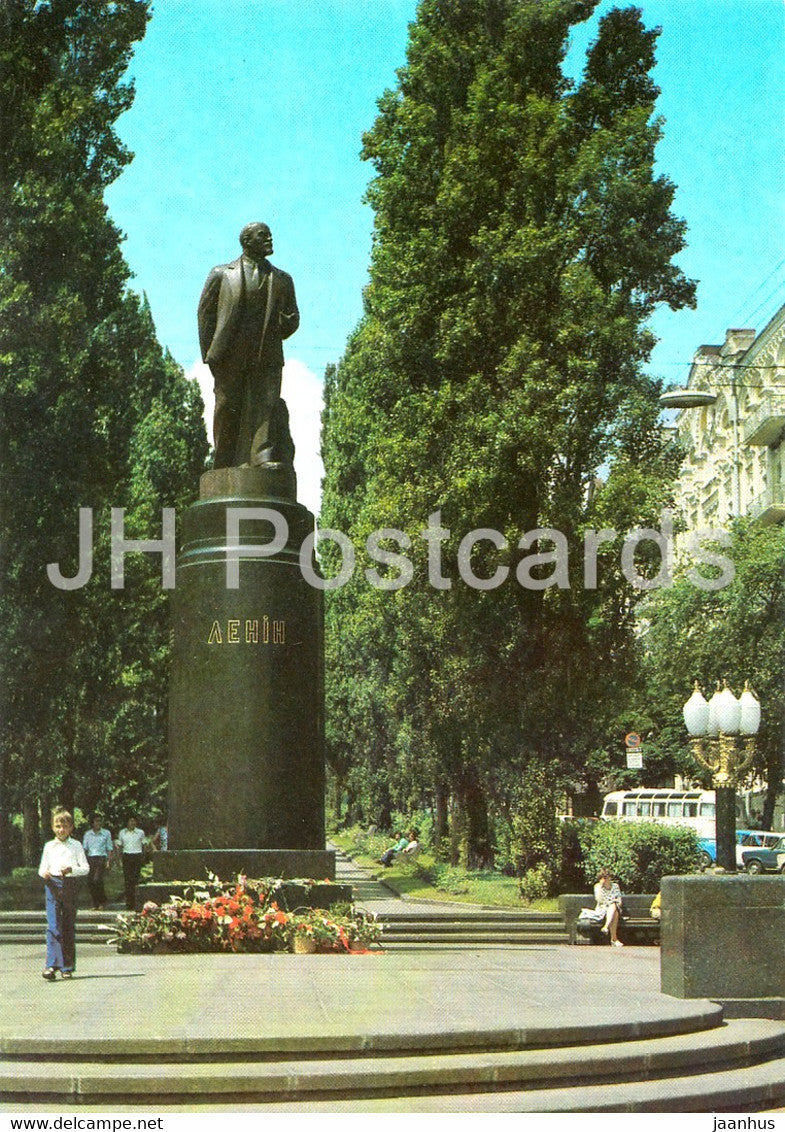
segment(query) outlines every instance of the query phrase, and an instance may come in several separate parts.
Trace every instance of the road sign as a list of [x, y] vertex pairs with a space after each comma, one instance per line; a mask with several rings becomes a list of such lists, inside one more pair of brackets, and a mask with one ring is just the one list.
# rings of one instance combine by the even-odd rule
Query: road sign
[[643, 769], [643, 758], [642, 749], [636, 750], [627, 750], [627, 769]]
[[642, 742], [641, 737], [638, 733], [631, 732], [626, 735], [625, 742], [626, 747], [630, 750], [634, 750], [640, 748]]

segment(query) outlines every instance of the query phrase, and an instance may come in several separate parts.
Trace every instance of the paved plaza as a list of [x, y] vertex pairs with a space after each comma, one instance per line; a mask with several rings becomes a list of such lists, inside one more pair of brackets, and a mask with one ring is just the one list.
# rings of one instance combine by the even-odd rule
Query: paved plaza
[[185, 1048], [241, 1048], [244, 1038], [260, 1039], [269, 1050], [286, 1050], [293, 1041], [317, 1049], [353, 1048], [357, 1035], [382, 1045], [386, 1034], [398, 1041], [409, 1033], [420, 1043], [429, 1035], [434, 1046], [455, 1029], [480, 1036], [511, 1028], [546, 1037], [554, 1027], [591, 1032], [601, 1025], [693, 1014], [696, 1006], [659, 994], [659, 964], [656, 949], [540, 947], [508, 949], [424, 950], [344, 955], [119, 955], [108, 948], [82, 947], [74, 980], [49, 984], [41, 976], [43, 950], [25, 944], [0, 948], [0, 977], [3, 987], [0, 1049], [11, 1039], [26, 1039], [39, 1050], [95, 1040], [97, 1050], [102, 1038], [146, 1042], [153, 1053], [158, 1042], [178, 1042]]

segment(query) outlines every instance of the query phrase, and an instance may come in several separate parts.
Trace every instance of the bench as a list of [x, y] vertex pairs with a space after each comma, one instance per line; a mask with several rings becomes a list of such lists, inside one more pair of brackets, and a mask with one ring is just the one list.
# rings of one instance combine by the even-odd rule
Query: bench
[[[660, 937], [660, 921], [651, 917], [649, 913], [654, 894], [631, 894], [623, 896], [622, 911], [618, 929], [618, 937], [624, 944], [658, 944]], [[608, 935], [601, 931], [601, 924], [579, 922], [580, 910], [585, 907], [593, 908], [595, 904], [593, 894], [567, 894], [559, 897], [559, 908], [564, 918], [570, 944], [593, 943], [608, 943]]]

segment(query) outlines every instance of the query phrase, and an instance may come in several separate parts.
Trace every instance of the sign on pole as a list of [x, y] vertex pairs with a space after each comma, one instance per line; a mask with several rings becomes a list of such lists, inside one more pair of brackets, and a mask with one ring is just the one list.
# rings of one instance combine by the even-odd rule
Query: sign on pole
[[631, 732], [625, 736], [625, 744], [628, 750], [634, 750], [640, 748], [642, 744], [641, 736], [637, 733]]
[[642, 769], [643, 765], [643, 757], [642, 750], [627, 750], [627, 769]]

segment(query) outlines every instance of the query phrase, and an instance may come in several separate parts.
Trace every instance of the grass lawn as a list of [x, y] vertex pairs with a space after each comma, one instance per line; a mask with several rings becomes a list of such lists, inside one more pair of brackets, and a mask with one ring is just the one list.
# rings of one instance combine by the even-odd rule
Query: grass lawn
[[[359, 866], [390, 883], [393, 888], [407, 897], [427, 900], [490, 906], [510, 909], [552, 912], [559, 910], [556, 897], [527, 903], [520, 898], [517, 879], [495, 871], [470, 871], [438, 865], [433, 856], [422, 851], [415, 862], [398, 862], [387, 868], [379, 863], [378, 856], [370, 851], [376, 839], [367, 839], [371, 843], [366, 851], [356, 846], [355, 838], [349, 833], [333, 833], [329, 835], [332, 842], [351, 855]], [[385, 846], [389, 839], [383, 839]]]

